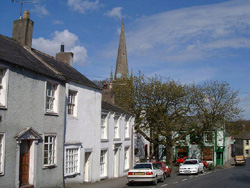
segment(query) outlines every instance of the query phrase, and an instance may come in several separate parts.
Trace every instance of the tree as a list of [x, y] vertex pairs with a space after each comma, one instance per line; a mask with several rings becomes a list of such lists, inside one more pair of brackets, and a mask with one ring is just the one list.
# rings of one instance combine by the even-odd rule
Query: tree
[[133, 79], [128, 79], [125, 85], [117, 84], [115, 91], [116, 99], [116, 104], [117, 104], [135, 115], [135, 129], [149, 141], [153, 146], [151, 149], [151, 156], [158, 156], [158, 151], [159, 145], [163, 145], [166, 149], [166, 162], [169, 164], [172, 160], [172, 148], [178, 140], [182, 140], [187, 135], [191, 135], [197, 142], [197, 144], [203, 144], [203, 131], [214, 130], [218, 128], [224, 128], [225, 122], [230, 120], [239, 118], [241, 111], [238, 107], [239, 101], [237, 97], [238, 92], [233, 91], [226, 82], [210, 81], [205, 82], [199, 85], [184, 85], [178, 82], [168, 79], [163, 79], [156, 75], [152, 77], [147, 77], [141, 74], [138, 76], [134, 76]]

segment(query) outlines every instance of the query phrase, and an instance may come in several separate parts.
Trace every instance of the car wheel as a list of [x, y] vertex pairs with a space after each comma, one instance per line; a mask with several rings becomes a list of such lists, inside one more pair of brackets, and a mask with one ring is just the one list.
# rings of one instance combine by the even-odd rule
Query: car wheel
[[204, 171], [204, 166], [201, 172], [203, 175]]
[[162, 182], [164, 182], [165, 178], [165, 175], [163, 174], [160, 180]]
[[166, 173], [163, 174], [165, 180], [167, 177]]
[[128, 185], [131, 186], [135, 183], [133, 182], [128, 182]]
[[157, 185], [158, 181], [157, 177], [156, 175], [154, 182], [153, 180], [153, 185]]

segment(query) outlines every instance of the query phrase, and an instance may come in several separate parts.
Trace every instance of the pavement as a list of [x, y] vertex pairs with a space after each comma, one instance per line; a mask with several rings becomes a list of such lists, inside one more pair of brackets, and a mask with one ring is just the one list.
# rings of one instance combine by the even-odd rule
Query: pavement
[[[67, 186], [64, 187], [66, 188], [113, 188], [113, 187], [117, 188], [121, 188], [125, 187], [128, 182], [127, 181], [127, 176], [123, 176], [123, 177], [109, 179], [105, 179], [98, 182], [92, 183], [90, 183], [74, 184]], [[231, 159], [227, 161], [225, 165], [221, 166], [217, 166], [213, 168], [215, 169], [213, 170], [218, 169], [230, 168], [234, 166], [234, 160], [232, 157]], [[178, 173], [178, 170], [179, 166], [174, 166], [173, 164], [172, 169], [172, 173]], [[209, 171], [209, 169], [206, 169], [206, 171]]]

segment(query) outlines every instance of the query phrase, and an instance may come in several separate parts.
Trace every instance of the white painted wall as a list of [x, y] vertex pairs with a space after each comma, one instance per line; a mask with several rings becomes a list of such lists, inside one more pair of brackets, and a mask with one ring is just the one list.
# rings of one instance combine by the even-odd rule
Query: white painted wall
[[114, 153], [115, 149], [118, 149], [119, 155], [119, 160], [118, 165], [119, 163], [118, 173], [118, 177], [122, 176], [127, 175], [128, 169], [124, 169], [124, 152], [126, 147], [129, 147], [129, 159], [130, 163], [129, 167], [130, 169], [133, 165], [134, 167], [133, 150], [132, 142], [133, 136], [133, 132], [134, 118], [132, 117], [129, 118], [129, 133], [130, 131], [129, 139], [125, 137], [125, 128], [126, 120], [125, 115], [121, 114], [119, 114], [120, 118], [120, 139], [114, 139], [114, 118], [116, 114], [113, 112], [108, 112], [108, 117], [107, 115], [108, 121], [108, 139], [102, 140], [101, 143], [101, 149], [108, 150], [107, 155], [107, 176], [102, 178], [114, 178], [114, 172], [116, 167], [114, 166], [115, 162]]
[[[99, 169], [100, 153], [100, 131], [101, 109], [101, 91], [78, 84], [74, 83], [67, 83], [66, 86], [66, 95], [68, 98], [68, 89], [72, 90], [77, 91], [77, 99], [76, 103], [77, 111], [77, 116], [75, 117], [71, 116], [67, 114], [66, 122], [66, 129], [65, 142], [66, 146], [68, 146], [76, 144], [80, 144], [80, 173], [74, 177], [65, 177], [65, 184], [76, 183], [80, 183], [84, 182], [85, 165], [85, 152], [91, 152], [89, 160], [89, 168], [88, 175], [91, 182], [99, 181], [100, 177]], [[67, 108], [65, 112], [67, 113]]]

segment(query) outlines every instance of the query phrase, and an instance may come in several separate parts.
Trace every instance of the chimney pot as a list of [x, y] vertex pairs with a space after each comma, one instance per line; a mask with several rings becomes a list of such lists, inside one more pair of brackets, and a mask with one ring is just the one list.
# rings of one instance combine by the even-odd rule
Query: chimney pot
[[23, 14], [23, 19], [30, 19], [30, 12], [25, 10]]
[[61, 47], [61, 51], [59, 52], [64, 52], [64, 44], [62, 42]]

